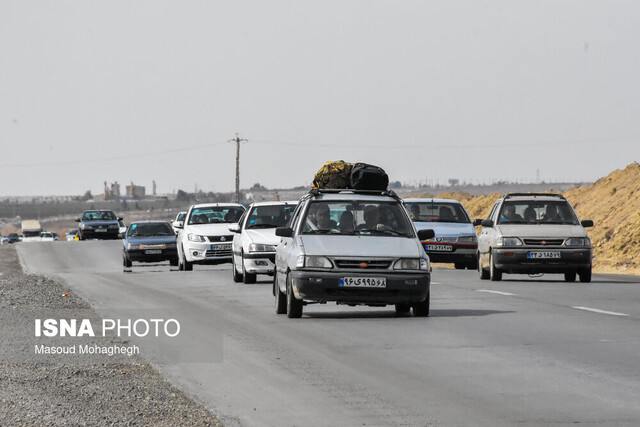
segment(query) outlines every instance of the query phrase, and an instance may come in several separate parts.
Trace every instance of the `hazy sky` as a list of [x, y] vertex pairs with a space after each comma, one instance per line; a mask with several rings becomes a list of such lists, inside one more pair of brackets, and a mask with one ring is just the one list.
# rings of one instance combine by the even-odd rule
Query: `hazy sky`
[[566, 0], [539, 1], [495, 0], [231, 1], [120, 1], [0, 0], [0, 196], [101, 193], [104, 181], [150, 186], [155, 179], [160, 194], [183, 190], [233, 191], [235, 175], [235, 147], [226, 141], [237, 133], [250, 141], [241, 146], [241, 185], [246, 188], [257, 182], [271, 188], [308, 184], [324, 161], [340, 159], [372, 163], [385, 167], [391, 179], [412, 182], [453, 178], [475, 182], [498, 180], [535, 181], [537, 169], [544, 180], [590, 181], [640, 159], [640, 1]]

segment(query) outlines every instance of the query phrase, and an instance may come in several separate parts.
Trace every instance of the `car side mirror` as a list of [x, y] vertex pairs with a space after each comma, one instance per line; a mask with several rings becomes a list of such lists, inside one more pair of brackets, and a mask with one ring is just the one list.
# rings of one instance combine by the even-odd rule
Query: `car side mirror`
[[118, 217], [118, 219], [117, 217], [118, 221], [123, 221], [123, 217]]
[[424, 230], [419, 230], [417, 234], [420, 241], [428, 240], [434, 237], [435, 237], [435, 233], [433, 229], [422, 229]]
[[184, 224], [183, 221], [177, 221], [174, 223], [174, 227], [177, 229], [182, 229], [184, 228]]
[[494, 222], [492, 220], [488, 219], [483, 219], [480, 224], [482, 227], [486, 227], [490, 228], [494, 226]]
[[76, 218], [75, 221], [76, 222], [81, 222], [81, 219], [80, 218]]
[[277, 227], [275, 231], [275, 235], [281, 237], [292, 237], [293, 235], [293, 229], [289, 227]]
[[484, 219], [476, 219], [473, 221], [473, 225], [476, 226], [480, 226], [483, 220]]
[[233, 224], [229, 226], [228, 227], [229, 231], [236, 233], [240, 233], [241, 229], [240, 230], [240, 225], [236, 223], [237, 224]]
[[594, 224], [593, 220], [582, 220], [581, 223], [582, 226], [586, 228], [589, 227], [593, 227], [594, 225]]

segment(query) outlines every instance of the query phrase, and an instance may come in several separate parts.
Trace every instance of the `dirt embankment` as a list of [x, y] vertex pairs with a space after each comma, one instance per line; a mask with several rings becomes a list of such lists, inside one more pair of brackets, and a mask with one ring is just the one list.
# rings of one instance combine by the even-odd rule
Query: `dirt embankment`
[[[640, 164], [636, 163], [629, 164], [624, 170], [617, 170], [592, 184], [573, 188], [563, 193], [575, 209], [580, 219], [593, 219], [595, 226], [586, 230], [592, 240], [595, 258], [593, 264], [595, 272], [606, 273], [640, 274]], [[474, 196], [464, 193], [449, 193], [441, 193], [436, 197], [460, 200], [473, 218], [486, 218], [495, 202], [502, 194], [493, 194], [485, 196]]]

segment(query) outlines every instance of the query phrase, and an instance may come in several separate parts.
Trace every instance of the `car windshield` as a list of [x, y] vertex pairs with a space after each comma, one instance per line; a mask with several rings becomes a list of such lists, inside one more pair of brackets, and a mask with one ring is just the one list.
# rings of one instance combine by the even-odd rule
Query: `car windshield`
[[405, 206], [411, 217], [414, 222], [436, 222], [459, 223], [471, 223], [471, 220], [460, 203], [444, 202], [433, 202], [429, 202], [407, 203]]
[[177, 215], [179, 216], [177, 216], [175, 221], [184, 221], [184, 219], [186, 215], [186, 213], [184, 212], [179, 214]]
[[498, 223], [503, 224], [560, 224], [579, 225], [578, 219], [570, 205], [565, 201], [540, 201], [533, 200], [529, 201], [508, 201], [503, 204], [500, 211]]
[[204, 224], [221, 223], [234, 223], [238, 221], [243, 213], [245, 209], [235, 206], [218, 206], [216, 207], [208, 207], [194, 208], [190, 216], [188, 223], [190, 225]]
[[286, 205], [280, 204], [278, 205], [266, 205], [256, 206], [252, 208], [248, 215], [245, 228], [269, 228], [284, 227], [288, 221], [296, 207], [294, 204], [288, 204]]
[[396, 202], [382, 202], [374, 201], [370, 202], [318, 201], [312, 201], [302, 222], [302, 234], [335, 234], [358, 235], [393, 236], [414, 237], [413, 228], [400, 204]]
[[169, 236], [174, 236], [175, 234], [169, 223], [159, 222], [157, 223], [137, 223], [131, 224], [127, 233], [127, 236], [134, 237]]
[[116, 220], [117, 218], [113, 212], [109, 211], [88, 211], [83, 214], [83, 220], [91, 221], [104, 220]]

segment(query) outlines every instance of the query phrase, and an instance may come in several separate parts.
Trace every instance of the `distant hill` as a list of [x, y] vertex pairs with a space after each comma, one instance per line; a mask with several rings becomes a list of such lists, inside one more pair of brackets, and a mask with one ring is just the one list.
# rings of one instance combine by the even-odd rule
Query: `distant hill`
[[[594, 272], [606, 273], [640, 274], [640, 164], [632, 163], [622, 170], [617, 170], [592, 184], [578, 186], [562, 192], [574, 207], [580, 219], [593, 219], [595, 227], [587, 229], [594, 248]], [[462, 202], [473, 218], [486, 218], [493, 204], [504, 193], [496, 193], [484, 196], [474, 196], [466, 193], [447, 192], [436, 195], [437, 197], [454, 199]]]

